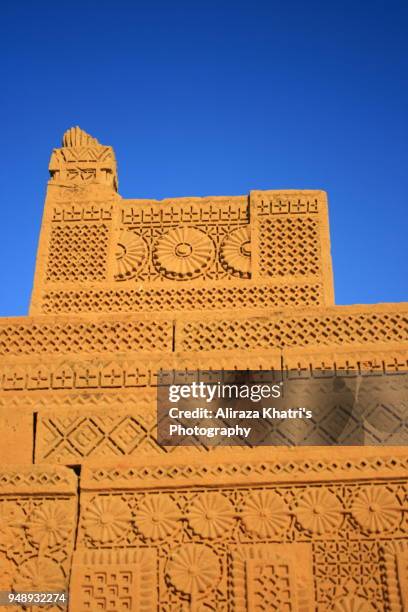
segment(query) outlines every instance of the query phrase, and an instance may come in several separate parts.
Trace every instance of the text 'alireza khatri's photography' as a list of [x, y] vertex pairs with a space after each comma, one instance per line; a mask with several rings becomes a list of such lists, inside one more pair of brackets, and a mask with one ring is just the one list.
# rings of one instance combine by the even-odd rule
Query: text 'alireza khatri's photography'
[[54, 3], [2, 0], [0, 27], [2, 97], [0, 292], [0, 610], [42, 612], [404, 612], [408, 611], [408, 263], [407, 214], [408, 5], [397, 0], [366, 2], [187, 1], [89, 0]]

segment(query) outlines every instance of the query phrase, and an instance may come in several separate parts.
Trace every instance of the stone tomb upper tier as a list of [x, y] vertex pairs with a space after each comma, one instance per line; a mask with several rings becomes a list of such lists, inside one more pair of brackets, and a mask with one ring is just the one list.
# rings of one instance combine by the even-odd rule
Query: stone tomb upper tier
[[49, 167], [51, 176], [47, 191], [30, 314], [76, 313], [234, 310], [238, 308], [261, 309], [303, 308], [334, 305], [326, 193], [322, 191], [251, 191], [249, 196], [172, 198], [161, 200], [122, 199], [117, 192], [117, 176], [114, 152], [78, 128], [72, 128], [64, 134], [62, 147], [53, 151]]

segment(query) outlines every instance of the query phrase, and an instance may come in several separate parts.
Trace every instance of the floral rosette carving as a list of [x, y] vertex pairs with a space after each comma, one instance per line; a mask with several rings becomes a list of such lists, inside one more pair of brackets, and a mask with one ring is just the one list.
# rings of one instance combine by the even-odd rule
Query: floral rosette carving
[[175, 502], [168, 496], [155, 495], [147, 497], [140, 503], [136, 514], [135, 523], [140, 532], [146, 537], [153, 540], [163, 539], [173, 533], [179, 527], [178, 520], [180, 517], [180, 512]]
[[273, 537], [282, 533], [289, 527], [290, 521], [290, 517], [287, 505], [285, 502], [277, 493], [269, 491], [254, 491], [245, 500], [241, 516], [246, 529], [262, 537]]
[[101, 496], [92, 499], [84, 512], [83, 519], [83, 526], [87, 535], [95, 542], [105, 543], [117, 541], [125, 535], [129, 528], [131, 519], [131, 515], [129, 507], [123, 500], [119, 499]]
[[224, 268], [229, 272], [236, 276], [243, 278], [249, 278], [251, 270], [251, 250], [250, 231], [248, 225], [237, 229], [228, 234], [221, 244], [220, 251], [220, 260]]
[[172, 553], [167, 563], [166, 569], [166, 573], [170, 581], [177, 590], [183, 593], [194, 596], [202, 595], [215, 588], [221, 577], [221, 571], [220, 562], [215, 552], [206, 545], [198, 544], [188, 544], [179, 548]]
[[67, 515], [66, 511], [54, 503], [49, 503], [41, 506], [34, 511], [28, 522], [28, 535], [31, 540], [43, 547], [54, 547], [62, 542], [66, 541], [72, 529], [72, 521]]
[[153, 252], [153, 260], [154, 264], [160, 273], [169, 278], [176, 279], [185, 279], [193, 278], [202, 273], [210, 264], [214, 258], [215, 251], [213, 241], [203, 232], [195, 228], [187, 227], [182, 227], [173, 229], [161, 236], [156, 243]]
[[21, 591], [56, 591], [64, 589], [65, 585], [65, 578], [59, 565], [51, 559], [45, 558], [33, 558], [23, 563], [19, 568], [18, 574], [13, 584], [14, 590]]
[[384, 486], [368, 487], [362, 488], [353, 500], [351, 507], [351, 514], [363, 530], [373, 533], [378, 533], [392, 530], [398, 528], [402, 516], [400, 507], [394, 494]]
[[24, 541], [24, 526], [26, 521], [26, 517], [21, 507], [5, 502], [0, 505], [0, 550], [10, 554]]
[[207, 538], [216, 538], [225, 534], [232, 529], [234, 522], [234, 509], [231, 503], [225, 496], [220, 493], [203, 493], [196, 497], [189, 508], [187, 513], [187, 517], [190, 525], [197, 534]]
[[343, 520], [342, 505], [337, 496], [326, 489], [322, 488], [313, 488], [305, 491], [297, 501], [295, 513], [297, 520], [302, 527], [312, 533], [320, 535], [333, 532], [338, 530]]
[[333, 612], [374, 612], [375, 608], [374, 608], [369, 601], [360, 597], [351, 596], [341, 598], [337, 601], [333, 602]]
[[115, 280], [121, 281], [129, 279], [136, 275], [147, 258], [148, 250], [147, 244], [142, 237], [132, 232], [126, 230], [121, 232], [117, 244], [115, 256], [116, 258], [116, 265]]

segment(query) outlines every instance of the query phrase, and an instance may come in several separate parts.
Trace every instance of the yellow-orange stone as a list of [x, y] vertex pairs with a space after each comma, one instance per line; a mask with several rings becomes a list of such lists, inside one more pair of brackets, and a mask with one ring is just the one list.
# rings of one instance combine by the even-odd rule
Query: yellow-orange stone
[[0, 319], [0, 433], [2, 437], [0, 485], [0, 589], [47, 590], [70, 589], [70, 611], [261, 611], [398, 611], [408, 609], [408, 493], [408, 453], [405, 447], [215, 448], [206, 451], [195, 447], [164, 448], [157, 444], [155, 390], [158, 370], [240, 369], [335, 370], [350, 375], [407, 370], [407, 303], [351, 306], [334, 306], [326, 194], [322, 191], [253, 191], [242, 197], [171, 198], [163, 200], [125, 200], [118, 195], [114, 151], [75, 127], [65, 133], [62, 147], [53, 151], [29, 317]]

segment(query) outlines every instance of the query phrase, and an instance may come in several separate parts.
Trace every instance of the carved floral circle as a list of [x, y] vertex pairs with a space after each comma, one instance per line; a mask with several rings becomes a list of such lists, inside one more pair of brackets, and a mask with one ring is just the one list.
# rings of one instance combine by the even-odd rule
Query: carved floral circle
[[172, 229], [163, 235], [157, 241], [153, 253], [153, 261], [157, 269], [166, 277], [176, 279], [186, 279], [193, 278], [203, 272], [213, 260], [215, 252], [214, 245], [211, 239], [203, 232], [195, 228], [186, 227]]
[[271, 491], [253, 491], [245, 500], [242, 512], [242, 520], [247, 530], [256, 534], [262, 537], [271, 537], [280, 534], [288, 528], [290, 523], [290, 517], [287, 505], [283, 499], [276, 493]]
[[65, 510], [59, 507], [53, 502], [48, 504], [44, 504], [36, 509], [28, 521], [28, 535], [32, 541], [46, 547], [53, 547], [61, 542], [66, 540], [72, 529], [72, 520], [70, 520]]
[[153, 540], [163, 539], [168, 536], [176, 530], [178, 526], [178, 520], [180, 516], [179, 510], [175, 502], [168, 496], [155, 495], [147, 497], [141, 502], [136, 513], [136, 526], [143, 535]]
[[179, 591], [188, 594], [201, 595], [213, 589], [218, 582], [221, 576], [220, 562], [215, 552], [206, 545], [198, 544], [188, 544], [178, 548], [172, 553], [167, 563], [166, 570], [166, 574], [175, 588]]
[[392, 530], [397, 528], [401, 519], [401, 512], [396, 497], [384, 486], [366, 487], [360, 490], [353, 500], [351, 509], [352, 515], [363, 530], [376, 533]]
[[92, 499], [84, 512], [83, 519], [83, 525], [86, 533], [93, 541], [105, 543], [116, 541], [125, 535], [129, 527], [131, 519], [131, 514], [128, 505], [121, 499], [106, 497], [97, 497]]
[[124, 230], [121, 233], [118, 240], [115, 254], [116, 260], [116, 265], [115, 280], [126, 280], [133, 277], [138, 272], [145, 261], [146, 261], [148, 250], [147, 244], [142, 237], [132, 232]]
[[65, 579], [59, 565], [51, 559], [45, 558], [33, 558], [23, 563], [19, 568], [18, 575], [13, 585], [15, 590], [28, 591], [47, 591], [62, 590], [65, 585]]
[[18, 547], [23, 540], [24, 536], [23, 528], [26, 521], [26, 517], [21, 507], [5, 502], [0, 505], [0, 549], [6, 552], [10, 552], [14, 549]]
[[220, 249], [220, 259], [224, 268], [231, 273], [242, 278], [249, 278], [251, 270], [251, 249], [250, 232], [248, 226], [237, 229], [228, 234], [222, 243]]
[[207, 538], [215, 538], [223, 535], [231, 529], [234, 524], [234, 509], [231, 503], [225, 496], [220, 493], [204, 493], [197, 496], [192, 503], [187, 514], [190, 525], [197, 534]]
[[374, 612], [375, 608], [371, 604], [370, 602], [363, 598], [351, 596], [346, 596], [333, 603], [333, 612]]
[[329, 533], [338, 530], [343, 520], [342, 506], [337, 496], [326, 489], [320, 488], [312, 488], [304, 492], [298, 500], [296, 504], [296, 517], [301, 526], [305, 529], [313, 533], [318, 534]]

